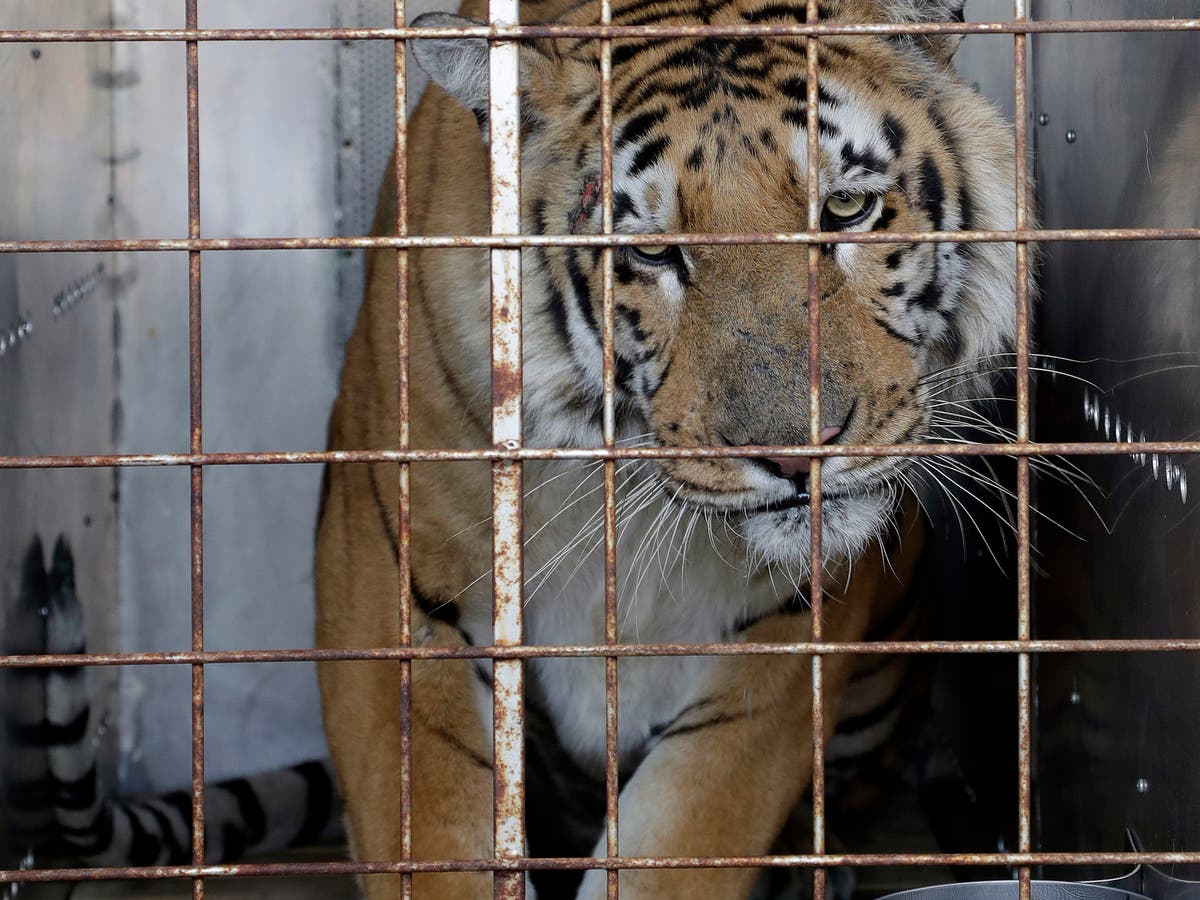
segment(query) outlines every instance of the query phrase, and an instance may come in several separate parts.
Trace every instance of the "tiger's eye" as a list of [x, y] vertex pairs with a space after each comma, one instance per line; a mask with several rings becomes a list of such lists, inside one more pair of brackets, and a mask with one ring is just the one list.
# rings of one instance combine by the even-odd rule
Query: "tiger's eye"
[[677, 263], [681, 258], [678, 248], [672, 245], [636, 245], [629, 248], [634, 258], [644, 266], [662, 266]]
[[870, 193], [835, 192], [828, 197], [825, 204], [825, 212], [832, 222], [841, 227], [857, 224], [865, 219], [874, 209], [877, 199], [877, 195]]

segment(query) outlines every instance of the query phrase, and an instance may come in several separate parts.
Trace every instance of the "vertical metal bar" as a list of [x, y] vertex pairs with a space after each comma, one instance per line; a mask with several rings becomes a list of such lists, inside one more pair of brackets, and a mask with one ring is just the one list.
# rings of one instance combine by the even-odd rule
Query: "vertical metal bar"
[[[1028, 651], [1018, 654], [1018, 852], [1027, 853], [1031, 850], [1032, 715], [1031, 660]], [[1017, 32], [1014, 36], [1015, 213], [1017, 230], [1028, 226], [1028, 181], [1027, 34]], [[1029, 374], [1028, 243], [1018, 242], [1016, 246], [1016, 293], [1017, 443], [1028, 443], [1030, 439], [1030, 383]], [[1030, 459], [1022, 455], [1017, 461], [1017, 527], [1018, 641], [1029, 641], [1031, 637], [1030, 526]], [[1027, 865], [1018, 868], [1020, 900], [1031, 900], [1031, 870]], [[1025, 22], [1028, 17], [1028, 0], [1014, 0], [1014, 22]]]
[[[201, 253], [191, 249], [188, 253], [189, 273], [189, 400], [190, 452], [203, 452]], [[191, 737], [192, 861], [194, 865], [203, 865], [205, 856], [204, 725], [204, 668], [202, 663], [191, 666], [192, 705], [191, 710]], [[204, 472], [201, 463], [190, 466], [191, 618], [191, 650], [204, 650], [204, 591], [203, 496]], [[200, 238], [200, 157], [198, 91], [198, 42], [191, 40], [186, 43], [188, 220], [189, 238]], [[186, 28], [198, 28], [198, 0], [185, 0]], [[198, 877], [192, 881], [193, 899], [202, 900], [205, 894], [205, 879]]]
[[[400, 451], [410, 448], [409, 367], [409, 255], [406, 249], [397, 249], [396, 255], [397, 391], [397, 440]], [[412, 859], [412, 681], [411, 660], [400, 660], [399, 665], [400, 715], [400, 861]], [[407, 172], [407, 63], [405, 41], [396, 39], [394, 46], [395, 129], [394, 140], [395, 178], [395, 233], [400, 236], [408, 235]], [[410, 647], [412, 640], [411, 610], [410, 507], [410, 462], [399, 463], [398, 480], [398, 526], [397, 533], [399, 597], [399, 647]], [[406, 24], [406, 0], [394, 0], [394, 24], [398, 29]], [[401, 899], [408, 900], [412, 897], [412, 874], [404, 871], [400, 876]]]
[[[605, 658], [606, 722], [606, 853], [609, 858], [619, 856], [618, 659], [611, 655]], [[602, 252], [603, 441], [606, 448], [615, 447], [615, 306], [613, 272], [613, 247], [606, 247]], [[613, 197], [612, 46], [609, 38], [600, 41], [601, 189], [602, 233], [611, 234], [614, 226]], [[616, 498], [616, 462], [610, 459], [603, 463], [603, 480], [605, 543], [605, 644], [611, 646], [617, 642]], [[611, 868], [607, 870], [607, 900], [617, 900], [619, 888], [619, 871]], [[600, 21], [603, 26], [612, 22], [611, 0], [601, 0]]]
[[[497, 859], [519, 857], [525, 852], [524, 793], [523, 663], [519, 660], [496, 660], [494, 664], [493, 742], [494, 746], [494, 854]], [[494, 445], [514, 449], [522, 444], [521, 256], [518, 250], [491, 250], [492, 426]], [[489, 98], [491, 225], [492, 234], [520, 234], [519, 45], [514, 41], [495, 40], [489, 48], [490, 89]], [[519, 645], [523, 640], [522, 467], [518, 461], [500, 460], [493, 463], [493, 609], [494, 643], [499, 646]], [[525, 897], [525, 873], [496, 871], [494, 875], [494, 896], [499, 900]], [[519, 0], [489, 0], [489, 23], [509, 26], [518, 22]]]
[[[807, 226], [809, 231], [819, 231], [821, 215], [818, 68], [819, 41], [812, 35], [806, 39], [807, 84], [806, 126], [807, 135]], [[816, 653], [812, 658], [812, 785], [814, 854], [825, 854], [825, 793], [823, 657]], [[809, 443], [817, 446], [821, 441], [820, 381], [821, 377], [819, 303], [820, 297], [820, 246], [808, 244], [808, 285]], [[813, 458], [810, 464], [810, 598], [813, 641], [822, 641], [823, 592], [822, 587], [822, 527], [821, 460]], [[825, 900], [826, 870], [822, 866], [813, 869], [813, 900]], [[819, 15], [819, 3], [815, 0], [807, 0], [807, 21], [815, 24]]]

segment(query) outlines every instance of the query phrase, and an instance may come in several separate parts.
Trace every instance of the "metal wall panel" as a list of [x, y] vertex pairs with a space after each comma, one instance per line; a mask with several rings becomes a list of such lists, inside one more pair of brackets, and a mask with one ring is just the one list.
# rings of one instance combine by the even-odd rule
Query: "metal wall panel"
[[[186, 263], [181, 255], [149, 255], [0, 257], [0, 328], [28, 319], [34, 330], [0, 359], [0, 441], [6, 453], [183, 450], [187, 442]], [[201, 51], [203, 226], [206, 235], [360, 234], [367, 232], [391, 138], [390, 43], [205, 44]], [[183, 46], [133, 44], [1, 48], [0, 118], [20, 137], [0, 153], [0, 227], [11, 237], [171, 237], [186, 232]], [[1197, 149], [1200, 145], [1200, 50], [1193, 35], [1039, 36], [1032, 40], [1041, 208], [1046, 225], [1198, 225]], [[1039, 796], [1043, 845], [1048, 849], [1120, 849], [1127, 823], [1155, 850], [1199, 846], [1196, 719], [1178, 699], [1200, 688], [1200, 668], [1187, 656], [1047, 658], [1039, 666]], [[1075, 368], [1100, 387], [1086, 391], [1065, 374], [1041, 380], [1038, 438], [1092, 439], [1121, 423], [1153, 438], [1187, 438], [1197, 429], [1198, 249], [1190, 244], [1082, 245], [1048, 247], [1040, 328], [1044, 351], [1077, 359], [1110, 358]], [[205, 255], [205, 417], [207, 450], [320, 448], [344, 341], [362, 290], [357, 254], [267, 252]], [[1103, 490], [1098, 517], [1082, 499], [1043, 484], [1039, 505], [1080, 537], [1040, 525], [1039, 629], [1044, 636], [1190, 636], [1197, 632], [1198, 479], [1189, 460], [1087, 461]], [[121, 471], [8, 472], [0, 480], [0, 574], [11, 597], [19, 552], [34, 530], [72, 535], [95, 649], [172, 649], [188, 644], [187, 472], [131, 469]], [[311, 640], [311, 542], [318, 473], [310, 468], [210, 469], [206, 474], [208, 645], [215, 648], [306, 646]], [[208, 766], [213, 778], [323, 753], [311, 666], [213, 666], [208, 673]], [[124, 780], [127, 789], [176, 787], [188, 778], [188, 673], [131, 668], [121, 673]], [[388, 24], [388, 0], [205, 0], [203, 26]], [[149, 0], [6, 3], [0, 21], [11, 26], [179, 26], [179, 13]], [[963, 72], [1006, 110], [1012, 111], [1012, 38], [969, 37], [959, 58]], [[1195, 0], [1042, 0], [1033, 7], [1041, 18], [1200, 14]], [[972, 0], [971, 19], [1004, 18], [1008, 0]], [[422, 84], [414, 66], [413, 102]]]
[[[207, 43], [200, 48], [201, 220], [205, 236], [369, 234], [380, 179], [391, 151], [394, 100], [391, 41], [344, 44], [323, 42]], [[207, 450], [321, 449], [326, 421], [339, 378], [342, 349], [362, 297], [361, 253], [268, 251], [204, 254], [204, 443]], [[205, 472], [206, 642], [214, 650], [312, 645], [312, 550], [319, 467], [215, 467]], [[125, 259], [127, 285], [119, 304], [125, 326], [122, 450], [181, 450], [187, 445], [187, 283], [185, 254], [143, 254]], [[168, 236], [187, 232], [183, 45], [123, 45], [116, 50], [137, 86], [121, 94], [113, 122], [128, 161], [117, 170], [118, 236]], [[179, 649], [189, 644], [187, 472], [129, 469], [121, 471], [121, 649]], [[324, 755], [314, 670], [310, 663], [211, 667], [206, 671], [207, 775], [219, 778]], [[159, 789], [186, 784], [189, 768], [189, 673], [177, 668], [123, 670], [124, 788]], [[390, 25], [393, 5], [386, 0], [205, 0], [200, 9], [202, 27]], [[160, 3], [127, 3], [122, 19], [135, 27], [148, 25]]]
[[[1200, 225], [1200, 36], [1176, 34], [1037, 36], [1032, 41], [1040, 198], [1044, 223], [1050, 227]], [[1126, 825], [1134, 828], [1148, 850], [1192, 849], [1200, 845], [1200, 723], [1191, 700], [1200, 693], [1200, 660], [1188, 654], [1108, 655], [1042, 658], [1038, 668], [1038, 779], [1042, 844], [1046, 850], [1124, 850]], [[1200, 248], [1192, 242], [1124, 244], [1064, 244], [1047, 247], [1039, 339], [1044, 352], [1090, 363], [1048, 359], [1061, 373], [1041, 377], [1036, 437], [1046, 440], [1108, 440], [1113, 435], [1168, 439], [1192, 438], [1200, 427]], [[1093, 512], [1079, 495], [1043, 481], [1039, 505], [1078, 538], [1042, 520], [1037, 530], [1042, 574], [1036, 595], [1040, 637], [1194, 637], [1200, 634], [1200, 473], [1193, 458], [1087, 460], [1083, 467], [1099, 484]], [[1041, 0], [1033, 5], [1038, 19], [1200, 16], [1200, 1], [1184, 0]], [[1085, 376], [1095, 387], [1076, 383], [1070, 375]]]
[[[65, 453], [111, 451], [115, 445], [115, 391], [119, 373], [115, 370], [110, 262], [97, 254], [45, 255], [0, 255], [0, 453]], [[109, 118], [111, 55], [106, 45], [0, 45], [0, 120], [5, 136], [0, 152], [0, 236], [8, 239], [111, 235]], [[113, 644], [116, 621], [116, 515], [114, 473], [100, 469], [0, 473], [0, 640], [9, 641], [29, 631], [14, 620], [20, 597], [22, 561], [38, 534], [45, 545], [47, 565], [56, 536], [62, 534], [73, 549], [78, 574], [87, 580], [78, 589], [94, 613], [89, 620], [89, 639], [96, 644]], [[90, 27], [106, 23], [108, 0], [21, 0], [0, 6], [2, 26]], [[20, 703], [20, 681], [7, 673], [0, 680], [1, 703]], [[5, 740], [0, 740], [0, 792], [17, 761]], [[107, 699], [115, 682], [115, 672], [93, 674], [93, 685], [99, 697]], [[0, 823], [0, 864], [12, 863], [9, 833]], [[36, 617], [40, 602], [22, 612]]]

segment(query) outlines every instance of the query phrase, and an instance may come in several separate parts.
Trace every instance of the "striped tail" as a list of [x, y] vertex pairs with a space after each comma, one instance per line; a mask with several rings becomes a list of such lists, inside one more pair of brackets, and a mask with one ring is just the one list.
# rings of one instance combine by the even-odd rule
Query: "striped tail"
[[[0, 846], [0, 854], [18, 860], [100, 866], [187, 864], [191, 862], [191, 795], [186, 791], [134, 797], [109, 797], [98, 763], [99, 715], [92, 716], [90, 671], [87, 666], [0, 670], [0, 702], [6, 735], [0, 758], [0, 829], [10, 846]], [[341, 812], [329, 761], [313, 760], [289, 767], [205, 785], [205, 862], [225, 862], [309, 844], [344, 842]], [[86, 648], [84, 615], [76, 593], [74, 563], [67, 541], [59, 537], [47, 572], [41, 541], [35, 538], [25, 556], [19, 598], [8, 610], [4, 623], [4, 652], [9, 654], [82, 653]]]

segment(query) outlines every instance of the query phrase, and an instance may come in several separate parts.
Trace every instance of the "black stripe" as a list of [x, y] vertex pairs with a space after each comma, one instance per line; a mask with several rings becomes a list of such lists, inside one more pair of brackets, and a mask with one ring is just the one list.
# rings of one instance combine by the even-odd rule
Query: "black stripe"
[[944, 223], [945, 186], [939, 170], [932, 156], [926, 154], [921, 164], [921, 185], [919, 195], [919, 202], [930, 218], [933, 231], [941, 231]]
[[855, 732], [865, 731], [882, 723], [900, 707], [906, 698], [906, 688], [912, 681], [914, 669], [910, 664], [891, 691], [882, 701], [864, 712], [838, 720], [836, 731], [839, 735], [848, 736]]
[[671, 738], [693, 733], [722, 724], [746, 718], [744, 715], [736, 715], [721, 713], [701, 721], [689, 724], [679, 725], [662, 732], [659, 739], [664, 741]]
[[[443, 345], [436, 330], [431, 330], [429, 344], [433, 350], [437, 364], [437, 371], [443, 374], [448, 388], [460, 405], [464, 414], [482, 433], [490, 433], [490, 423], [481, 419], [473, 399], [459, 382], [451, 366]], [[425, 276], [425, 267], [417, 266], [414, 270], [418, 289], [414, 294], [417, 303], [423, 305], [428, 302], [427, 298], [433, 295], [429, 291]]]
[[634, 157], [628, 172], [629, 177], [636, 176], [659, 161], [670, 143], [669, 138], [661, 137], [642, 146]]
[[60, 825], [58, 830], [60, 839], [68, 848], [71, 855], [85, 858], [99, 855], [108, 852], [112, 845], [114, 833], [114, 819], [112, 807], [105, 805], [99, 812], [96, 818], [89, 825], [80, 827]]
[[587, 325], [598, 341], [600, 338], [600, 332], [591, 303], [589, 285], [580, 265], [577, 248], [567, 248], [566, 259], [566, 265], [568, 277], [571, 283], [577, 306]]
[[554, 285], [553, 280], [550, 276], [550, 261], [546, 248], [538, 247], [535, 252], [547, 276], [546, 280], [547, 288], [546, 310], [553, 324], [564, 349], [569, 352], [571, 347], [571, 340], [566, 303], [561, 291]]
[[239, 815], [245, 827], [245, 843], [249, 848], [262, 842], [267, 833], [267, 817], [254, 788], [246, 778], [236, 778], [216, 785], [217, 788], [228, 792], [233, 796], [237, 804]]
[[184, 791], [173, 791], [160, 796], [159, 801], [175, 809], [184, 825], [184, 829], [190, 844], [191, 834], [192, 812], [192, 800], [190, 794]]
[[892, 337], [910, 346], [920, 346], [921, 342], [918, 338], [909, 337], [899, 332], [886, 320], [876, 315], [875, 321], [881, 327]]
[[899, 157], [902, 152], [904, 143], [907, 136], [907, 132], [903, 125], [894, 117], [890, 114], [885, 114], [882, 125], [884, 137], [894, 156]]
[[322, 474], [319, 492], [319, 502], [316, 523], [318, 531], [324, 518], [331, 489], [331, 481], [330, 464], [326, 463], [322, 468]]
[[748, 23], [756, 23], [778, 18], [791, 19], [798, 23], [803, 24], [807, 22], [807, 10], [800, 6], [783, 3], [771, 3], [762, 7], [741, 13], [741, 17]]
[[245, 854], [249, 845], [245, 836], [236, 823], [225, 822], [220, 827], [222, 840], [221, 849], [221, 862], [233, 862], [241, 859]]
[[119, 812], [123, 813], [130, 826], [131, 834], [131, 840], [128, 859], [130, 864], [136, 866], [143, 866], [155, 864], [159, 858], [162, 847], [161, 842], [156, 839], [142, 824], [139, 817], [129, 808], [120, 808]]
[[491, 762], [477, 753], [448, 731], [440, 727], [430, 726], [430, 731], [450, 746], [457, 750], [477, 766], [490, 771], [494, 770]]
[[[160, 832], [163, 845], [167, 853], [166, 864], [184, 864], [190, 861], [190, 847], [185, 848], [179, 841], [172, 823], [167, 814], [154, 803], [147, 803], [142, 806], [154, 819]], [[190, 829], [185, 827], [185, 831], [190, 833]]]
[[937, 310], [940, 305], [943, 294], [943, 287], [940, 281], [939, 267], [936, 262], [930, 279], [921, 292], [908, 301], [910, 305], [915, 305], [929, 312]]
[[841, 156], [844, 163], [849, 167], [858, 166], [871, 173], [886, 174], [888, 167], [887, 162], [867, 149], [860, 151], [856, 150], [851, 142], [848, 142], [841, 147]]
[[398, 536], [392, 526], [387, 508], [384, 504], [375, 471], [375, 463], [369, 463], [367, 467], [369, 484], [373, 500], [392, 552], [392, 557], [398, 560], [399, 554]]
[[653, 127], [663, 121], [667, 113], [666, 107], [659, 106], [646, 112], [641, 113], [628, 121], [620, 130], [616, 142], [618, 148], [632, 142], [637, 142], [647, 136]]
[[97, 767], [93, 764], [86, 773], [74, 780], [64, 780], [54, 777], [55, 789], [55, 805], [61, 809], [79, 811], [91, 808], [97, 800]]
[[652, 726], [649, 733], [652, 738], [658, 737], [672, 728], [685, 716], [711, 705], [716, 701], [711, 697], [705, 697], [687, 704], [670, 719]]
[[890, 206], [885, 206], [878, 218], [871, 228], [872, 231], [877, 231], [886, 230], [898, 215], [896, 209]]
[[33, 724], [26, 724], [10, 721], [6, 722], [6, 732], [13, 742], [35, 747], [46, 747], [67, 745], [79, 742], [86, 734], [89, 715], [89, 709], [85, 706], [69, 723], [58, 724], [43, 720]]
[[307, 845], [315, 842], [327, 827], [332, 816], [334, 801], [334, 786], [325, 765], [319, 761], [309, 761], [292, 767], [292, 770], [304, 779], [306, 787], [305, 817], [297, 834], [290, 842], [291, 846]]
[[614, 202], [614, 223], [618, 225], [628, 216], [637, 216], [638, 212], [633, 200], [629, 194], [623, 191], [614, 191], [613, 204]]

